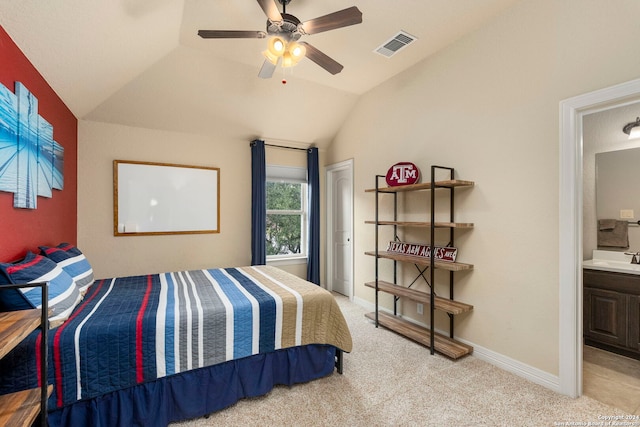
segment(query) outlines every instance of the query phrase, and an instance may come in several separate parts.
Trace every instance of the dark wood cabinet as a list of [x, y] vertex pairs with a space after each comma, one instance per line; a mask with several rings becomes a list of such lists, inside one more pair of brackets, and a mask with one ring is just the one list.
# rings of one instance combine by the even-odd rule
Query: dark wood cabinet
[[629, 297], [629, 313], [628, 336], [628, 341], [627, 346], [639, 352], [640, 354], [640, 296], [633, 295]]
[[597, 270], [583, 269], [583, 302], [583, 330], [585, 343], [621, 354], [640, 359], [640, 275], [610, 272]]

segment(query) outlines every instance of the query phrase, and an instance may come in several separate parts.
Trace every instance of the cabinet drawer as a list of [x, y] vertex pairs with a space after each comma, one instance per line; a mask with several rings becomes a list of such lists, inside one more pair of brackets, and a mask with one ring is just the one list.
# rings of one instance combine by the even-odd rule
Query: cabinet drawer
[[595, 288], [608, 290], [633, 295], [640, 295], [640, 275], [610, 272], [597, 270], [583, 269], [583, 286], [586, 288]]

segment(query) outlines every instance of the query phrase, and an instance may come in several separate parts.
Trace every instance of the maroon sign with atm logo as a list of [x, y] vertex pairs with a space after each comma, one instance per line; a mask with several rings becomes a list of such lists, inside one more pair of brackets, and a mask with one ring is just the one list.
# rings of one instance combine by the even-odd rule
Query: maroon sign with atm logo
[[419, 182], [420, 176], [420, 172], [416, 165], [410, 162], [399, 162], [390, 167], [386, 175], [386, 181], [388, 186], [398, 186], [414, 184]]

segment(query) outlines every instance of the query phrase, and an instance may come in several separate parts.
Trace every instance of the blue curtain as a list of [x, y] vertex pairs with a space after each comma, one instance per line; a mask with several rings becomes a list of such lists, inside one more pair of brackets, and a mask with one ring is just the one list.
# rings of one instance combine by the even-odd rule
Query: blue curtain
[[319, 171], [318, 149], [314, 147], [307, 150], [308, 178], [308, 211], [309, 219], [308, 242], [308, 253], [307, 280], [318, 285], [320, 284], [320, 194]]
[[252, 170], [252, 204], [251, 259], [251, 265], [262, 265], [266, 264], [266, 171], [265, 148], [264, 140], [254, 140], [251, 144], [251, 152], [252, 158], [251, 162]]

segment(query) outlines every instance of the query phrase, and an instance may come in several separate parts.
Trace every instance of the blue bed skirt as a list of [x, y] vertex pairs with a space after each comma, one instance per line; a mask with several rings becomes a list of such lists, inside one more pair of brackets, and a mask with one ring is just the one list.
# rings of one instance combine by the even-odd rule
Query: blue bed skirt
[[166, 426], [172, 422], [200, 417], [230, 406], [244, 398], [265, 395], [277, 385], [290, 385], [309, 381], [331, 374], [335, 366], [336, 348], [328, 345], [308, 345], [279, 350], [189, 371], [104, 395], [90, 400], [78, 402], [49, 412], [49, 426], [84, 426], [101, 427], [124, 426]]

